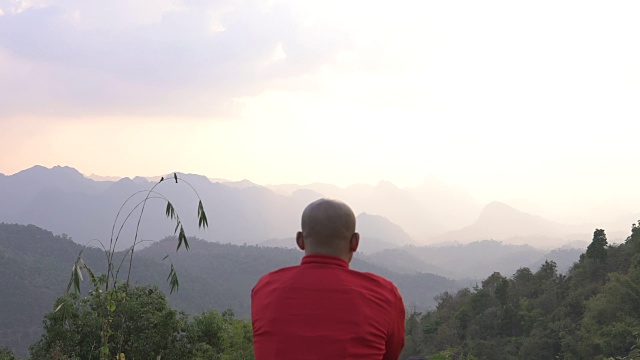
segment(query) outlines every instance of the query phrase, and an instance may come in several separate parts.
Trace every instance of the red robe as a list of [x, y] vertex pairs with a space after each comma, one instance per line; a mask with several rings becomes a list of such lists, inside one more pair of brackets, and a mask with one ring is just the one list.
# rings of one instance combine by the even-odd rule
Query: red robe
[[252, 319], [254, 338], [254, 350], [256, 360], [344, 359], [397, 360], [404, 344], [405, 336], [404, 322], [405, 311], [401, 296], [395, 286], [388, 280], [374, 274], [350, 270], [347, 262], [339, 258], [321, 255], [306, 255], [299, 266], [288, 267], [267, 274], [260, 279], [252, 291]]

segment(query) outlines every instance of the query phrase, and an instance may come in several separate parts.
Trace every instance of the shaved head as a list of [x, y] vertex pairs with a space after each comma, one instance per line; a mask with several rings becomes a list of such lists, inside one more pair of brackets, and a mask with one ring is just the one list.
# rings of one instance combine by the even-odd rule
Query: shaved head
[[[303, 212], [301, 222], [302, 231], [298, 233], [297, 238], [298, 245], [308, 254], [322, 254], [341, 257], [350, 262], [352, 254], [357, 247], [359, 236], [355, 231], [356, 223], [355, 215], [349, 206], [340, 201], [327, 199], [320, 199], [308, 205]], [[353, 243], [355, 237], [355, 246]]]

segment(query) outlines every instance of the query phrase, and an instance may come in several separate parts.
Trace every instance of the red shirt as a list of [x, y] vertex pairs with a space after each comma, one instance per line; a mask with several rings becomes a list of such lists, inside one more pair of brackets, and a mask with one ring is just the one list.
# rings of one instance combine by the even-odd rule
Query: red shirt
[[404, 330], [405, 311], [401, 296], [396, 288], [389, 280], [373, 274], [350, 270], [347, 262], [339, 258], [321, 255], [306, 255], [299, 266], [288, 267], [267, 274], [260, 279], [252, 291], [252, 316], [255, 360], [318, 359], [326, 360], [367, 359], [397, 360], [404, 345]]

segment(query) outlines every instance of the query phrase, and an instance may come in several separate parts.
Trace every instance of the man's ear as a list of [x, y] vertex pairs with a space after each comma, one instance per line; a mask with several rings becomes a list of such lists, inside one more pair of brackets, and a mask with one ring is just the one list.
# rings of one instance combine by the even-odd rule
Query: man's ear
[[298, 231], [296, 235], [296, 242], [299, 248], [304, 251], [305, 249], [305, 247], [303, 235], [301, 231]]
[[359, 232], [358, 234], [357, 232], [353, 234], [350, 240], [350, 250], [351, 252], [355, 252], [357, 249], [359, 245], [359, 238], [360, 240]]

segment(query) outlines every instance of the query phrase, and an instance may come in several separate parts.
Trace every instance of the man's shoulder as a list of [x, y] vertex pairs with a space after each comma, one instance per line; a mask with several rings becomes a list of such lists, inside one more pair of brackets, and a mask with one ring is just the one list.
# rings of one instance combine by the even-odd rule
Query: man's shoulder
[[254, 287], [254, 290], [263, 284], [288, 275], [300, 268], [300, 265], [290, 266], [281, 268], [270, 272], [262, 276], [258, 281]]
[[353, 270], [353, 272], [366, 279], [372, 283], [375, 284], [381, 288], [396, 293], [399, 297], [399, 293], [394, 283], [390, 280], [382, 276], [369, 272], [364, 272]]

